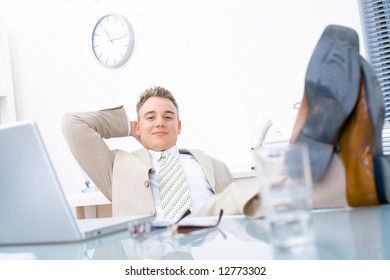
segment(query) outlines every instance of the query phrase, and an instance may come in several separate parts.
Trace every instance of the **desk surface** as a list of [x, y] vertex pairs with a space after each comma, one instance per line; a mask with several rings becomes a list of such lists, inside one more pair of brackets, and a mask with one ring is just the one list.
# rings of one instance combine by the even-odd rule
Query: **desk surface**
[[234, 216], [224, 217], [219, 227], [211, 230], [195, 232], [191, 234], [172, 237], [165, 233], [142, 240], [131, 239], [127, 231], [89, 241], [67, 244], [38, 245], [30, 246], [0, 246], [0, 255], [17, 254], [30, 253], [38, 259], [189, 259], [209, 260], [214, 259], [222, 260], [235, 259], [241, 260], [248, 259], [378, 259], [390, 259], [390, 206], [327, 210], [318, 210], [314, 211], [315, 244], [298, 253], [276, 253], [268, 241], [264, 220], [249, 220], [241, 216]]

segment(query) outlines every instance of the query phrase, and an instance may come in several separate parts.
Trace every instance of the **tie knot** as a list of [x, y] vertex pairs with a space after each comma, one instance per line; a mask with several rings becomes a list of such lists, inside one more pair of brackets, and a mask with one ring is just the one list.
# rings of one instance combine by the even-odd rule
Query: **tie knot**
[[161, 154], [161, 159], [165, 159], [169, 157], [171, 154], [171, 153], [167, 151], [163, 151]]

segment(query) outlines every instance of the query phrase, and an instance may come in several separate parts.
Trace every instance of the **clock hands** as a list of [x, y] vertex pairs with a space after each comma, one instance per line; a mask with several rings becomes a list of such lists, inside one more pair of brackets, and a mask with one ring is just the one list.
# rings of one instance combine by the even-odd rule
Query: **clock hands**
[[111, 41], [112, 42], [116, 40], [118, 40], [123, 39], [127, 37], [127, 33], [126, 35], [116, 38], [110, 39]]
[[111, 39], [110, 35], [109, 34], [105, 28], [103, 28], [108, 38], [108, 39], [107, 41], [112, 43], [113, 45], [114, 41], [126, 38], [128, 35], [129, 34], [125, 34], [125, 35], [120, 37], [114, 38]]
[[109, 34], [105, 28], [103, 28], [109, 40], [110, 42], [111, 40], [112, 45], [113, 43]]

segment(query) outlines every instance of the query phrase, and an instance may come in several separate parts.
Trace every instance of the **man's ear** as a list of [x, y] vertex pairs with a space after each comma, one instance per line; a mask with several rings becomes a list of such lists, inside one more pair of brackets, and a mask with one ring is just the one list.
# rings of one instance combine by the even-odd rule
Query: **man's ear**
[[137, 136], [141, 135], [140, 134], [140, 127], [138, 119], [137, 121], [134, 121], [135, 131]]
[[178, 123], [178, 134], [180, 134], [181, 130], [181, 120], [179, 120]]
[[139, 137], [140, 132], [140, 128], [139, 121], [137, 120], [132, 120], [130, 123], [131, 127], [131, 131], [130, 135], [134, 137]]
[[132, 121], [132, 131], [134, 128], [134, 133], [132, 133], [132, 136], [136, 138], [139, 142], [141, 142], [140, 135], [140, 126], [138, 121]]

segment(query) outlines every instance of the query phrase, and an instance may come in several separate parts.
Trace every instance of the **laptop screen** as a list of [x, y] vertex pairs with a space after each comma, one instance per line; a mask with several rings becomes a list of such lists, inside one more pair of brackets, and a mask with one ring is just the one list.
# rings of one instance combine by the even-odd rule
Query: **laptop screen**
[[35, 242], [53, 242], [62, 240], [70, 241], [80, 239], [80, 235], [74, 218], [45, 147], [36, 123], [32, 121], [25, 121], [7, 125], [0, 126], [0, 240], [0, 244]]

